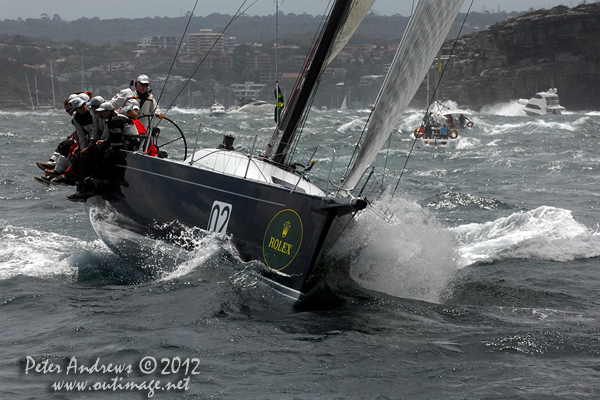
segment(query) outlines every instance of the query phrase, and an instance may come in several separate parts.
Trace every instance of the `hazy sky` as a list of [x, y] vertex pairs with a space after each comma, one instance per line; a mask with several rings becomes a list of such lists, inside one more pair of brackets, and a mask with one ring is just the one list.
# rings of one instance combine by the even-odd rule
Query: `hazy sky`
[[[148, 17], [176, 17], [184, 15], [193, 8], [196, 0], [131, 0], [127, 1], [101, 0], [0, 0], [0, 20], [22, 18], [39, 18], [44, 12], [51, 17], [56, 13], [64, 20], [72, 20], [84, 17], [90, 18], [97, 17], [102, 19]], [[575, 6], [583, 2], [582, 0], [474, 0], [472, 10], [477, 12], [502, 10], [503, 11], [525, 11], [531, 8], [550, 8], [558, 5]], [[322, 14], [328, 2], [327, 0], [279, 0], [279, 10], [285, 13], [306, 13], [314, 15]], [[197, 15], [207, 15], [215, 12], [233, 15], [243, 2], [243, 0], [199, 0], [195, 13]], [[391, 15], [397, 13], [405, 16], [409, 14], [414, 0], [376, 0], [373, 9], [381, 15]], [[264, 15], [275, 14], [275, 0], [256, 0], [255, 4], [250, 7], [246, 14], [253, 15]], [[463, 10], [467, 10], [472, 0], [465, 0]], [[246, 7], [251, 4], [255, 0], [247, 0]], [[588, 2], [594, 2], [599, 0], [588, 0]]]

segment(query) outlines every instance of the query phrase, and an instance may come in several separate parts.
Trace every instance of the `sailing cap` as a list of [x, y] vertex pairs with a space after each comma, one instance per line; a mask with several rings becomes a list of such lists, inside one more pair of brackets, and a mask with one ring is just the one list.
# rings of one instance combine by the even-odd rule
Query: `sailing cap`
[[120, 114], [126, 115], [128, 113], [132, 110], [140, 111], [139, 110], [139, 106], [138, 108], [137, 104], [127, 104], [120, 110]]
[[83, 99], [79, 97], [74, 97], [70, 102], [71, 106], [76, 109], [81, 107], [86, 103]]
[[86, 103], [90, 101], [90, 96], [84, 93], [80, 93], [79, 95], [78, 93], [78, 97], [85, 101]]
[[141, 83], [146, 84], [150, 84], [148, 76], [144, 74], [142, 74], [138, 76], [136, 80]]
[[107, 110], [114, 110], [114, 105], [113, 107], [112, 103], [107, 101], [108, 102], [103, 102], [96, 111], [99, 112]]
[[103, 97], [99, 96], [95, 96], [86, 104], [89, 106], [100, 106], [104, 101]]

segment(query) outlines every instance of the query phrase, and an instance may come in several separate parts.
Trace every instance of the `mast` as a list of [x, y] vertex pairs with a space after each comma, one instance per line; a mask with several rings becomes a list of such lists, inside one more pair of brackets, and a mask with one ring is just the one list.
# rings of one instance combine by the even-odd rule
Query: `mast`
[[26, 73], [26, 82], [30, 98], [31, 102], [32, 110], [35, 110], [35, 106], [34, 105], [32, 96], [29, 82], [28, 81], [28, 77]]
[[332, 45], [340, 28], [343, 24], [348, 11], [352, 4], [352, 0], [337, 0], [334, 5], [328, 19], [316, 49], [304, 78], [302, 86], [291, 98], [283, 116], [280, 128], [283, 133], [273, 159], [275, 163], [283, 164], [284, 163], [291, 144], [298, 133], [299, 127], [313, 93], [320, 78], [323, 67], [325, 64]]
[[39, 109], [39, 91], [37, 85], [37, 77], [35, 74], [34, 76], [35, 89], [36, 99], [36, 104]]
[[55, 89], [54, 86], [53, 71], [52, 62], [50, 62], [51, 81], [52, 85], [53, 103], [53, 109], [56, 109]]
[[[278, 95], [280, 91], [278, 79], [278, 57], [279, 35], [279, 22], [278, 24], [279, 4], [280, 4], [279, 0], [275, 0], [276, 6], [276, 35], [275, 58], [275, 95], [276, 99], [275, 114], [275, 121], [278, 125], [280, 121], [279, 102], [279, 97]], [[283, 1], [280, 3], [283, 4]]]

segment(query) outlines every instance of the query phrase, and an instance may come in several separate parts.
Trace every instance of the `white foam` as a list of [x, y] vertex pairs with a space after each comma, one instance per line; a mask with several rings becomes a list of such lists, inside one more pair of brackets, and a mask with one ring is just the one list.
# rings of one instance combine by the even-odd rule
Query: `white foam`
[[[350, 272], [352, 279], [364, 288], [389, 294], [398, 297], [415, 299], [439, 303], [448, 290], [457, 268], [455, 261], [455, 245], [452, 235], [431, 216], [426, 213], [417, 203], [396, 197], [392, 199], [388, 197], [374, 204], [374, 208], [362, 213], [357, 219], [355, 226], [345, 233], [344, 237], [332, 251], [339, 256], [352, 254]], [[385, 208], [389, 221], [382, 219], [372, 211]]]
[[400, 122], [398, 128], [402, 131], [407, 131], [413, 133], [415, 129], [421, 125], [423, 119], [424, 113], [419, 111], [415, 112], [411, 112], [403, 117]]
[[207, 109], [196, 109], [184, 108], [174, 107], [170, 109], [170, 112], [174, 112], [185, 115], [203, 115], [207, 114], [211, 111]]
[[586, 227], [574, 220], [571, 211], [547, 206], [543, 206], [530, 211], [515, 213], [509, 216], [482, 224], [469, 224], [450, 229], [455, 235], [459, 243], [460, 266], [465, 266], [478, 262], [490, 262], [495, 260], [513, 258], [535, 259], [557, 261], [567, 261], [582, 258], [596, 257], [600, 255], [600, 235], [590, 232]]
[[230, 252], [234, 253], [233, 247], [226, 235], [217, 234], [213, 232], [209, 233], [205, 236], [198, 239], [195, 235], [192, 240], [197, 250], [190, 253], [190, 258], [180, 264], [172, 271], [167, 272], [161, 277], [160, 281], [166, 281], [179, 278], [189, 274], [196, 270], [208, 261], [224, 247], [228, 248]]
[[480, 147], [482, 143], [480, 139], [475, 138], [471, 137], [462, 137], [457, 146], [458, 149], [470, 149]]
[[344, 133], [350, 130], [356, 131], [357, 130], [362, 130], [365, 124], [365, 120], [361, 118], [359, 119], [355, 119], [349, 122], [343, 124], [336, 129], [339, 133], [340, 132]]
[[76, 238], [64, 236], [57, 233], [51, 233], [8, 225], [0, 233], [0, 275], [0, 279], [6, 279], [20, 274], [30, 276], [40, 277], [61, 276], [76, 276], [79, 264], [92, 252], [111, 253], [99, 239], [93, 242], [88, 242]]
[[506, 103], [502, 103], [489, 106], [484, 106], [481, 111], [482, 113], [487, 114], [497, 115], [504, 116], [527, 116], [522, 107], [517, 101], [513, 101]]

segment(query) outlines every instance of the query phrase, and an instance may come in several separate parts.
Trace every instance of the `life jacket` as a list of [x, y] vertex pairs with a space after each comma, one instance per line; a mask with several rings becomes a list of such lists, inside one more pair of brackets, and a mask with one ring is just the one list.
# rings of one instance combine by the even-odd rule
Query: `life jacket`
[[[142, 122], [136, 119], [131, 119], [135, 125], [140, 135], [144, 135], [148, 133], [147, 132], [146, 128]], [[157, 156], [158, 152], [158, 150], [155, 145], [151, 142], [150, 141], [150, 145], [146, 153], [147, 155], [156, 156]]]

